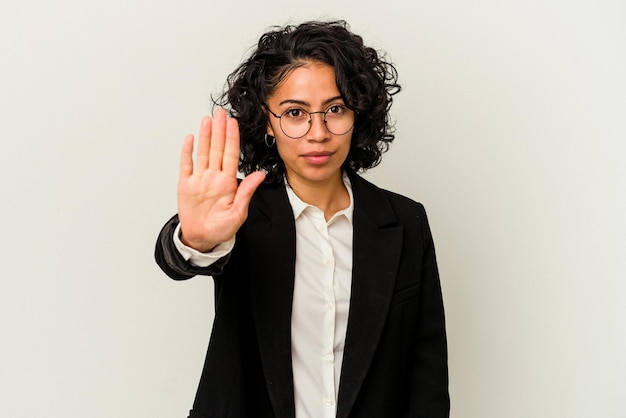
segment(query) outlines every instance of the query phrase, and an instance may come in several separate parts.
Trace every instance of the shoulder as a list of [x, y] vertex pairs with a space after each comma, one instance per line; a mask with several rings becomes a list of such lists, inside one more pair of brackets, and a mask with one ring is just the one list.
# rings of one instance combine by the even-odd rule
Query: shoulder
[[381, 228], [392, 227], [399, 227], [403, 229], [405, 236], [405, 243], [413, 245], [419, 243], [425, 248], [433, 242], [429, 222], [424, 205], [404, 195], [381, 188], [359, 176], [351, 175], [355, 204], [354, 208], [355, 218], [355, 230], [367, 223]]
[[394, 207], [399, 208], [405, 208], [412, 211], [425, 212], [423, 204], [408, 197], [395, 192], [384, 189], [381, 189], [387, 198]]
[[268, 183], [262, 182], [255, 192], [251, 200], [251, 206], [275, 206], [288, 200], [285, 185], [281, 183]]
[[350, 178], [356, 195], [362, 197], [361, 202], [356, 198], [356, 204], [362, 204], [371, 205], [373, 200], [383, 201], [389, 205], [399, 218], [403, 218], [407, 216], [413, 217], [426, 215], [425, 209], [423, 204], [408, 197], [400, 194], [380, 187], [362, 177], [351, 173]]
[[248, 220], [257, 221], [263, 219], [279, 219], [284, 220], [285, 216], [293, 218], [293, 213], [290, 206], [285, 186], [284, 184], [268, 183], [262, 183], [254, 193], [250, 202], [248, 210]]

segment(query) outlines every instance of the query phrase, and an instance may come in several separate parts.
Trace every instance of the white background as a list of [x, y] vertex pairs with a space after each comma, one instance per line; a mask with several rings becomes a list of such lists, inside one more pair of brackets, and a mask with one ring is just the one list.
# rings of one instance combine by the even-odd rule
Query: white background
[[99, 2], [24, 0], [4, 3], [0, 17], [0, 206], [2, 241], [0, 245], [0, 417], [183, 417], [191, 406], [206, 349], [212, 318], [212, 282], [202, 276], [181, 284], [167, 279], [153, 263], [153, 246], [160, 227], [176, 210], [175, 191], [179, 150], [185, 135], [196, 131], [200, 118], [210, 110], [210, 94], [219, 92], [226, 77], [268, 26], [309, 19], [346, 18], [369, 45], [386, 50], [398, 69], [404, 89], [395, 102], [392, 114], [397, 121], [397, 139], [381, 165], [366, 175], [375, 182], [426, 204], [436, 242], [447, 313], [453, 418], [626, 418], [626, 197], [626, 4], [621, 0], [402, 1], [241, 1], [237, 2], [109, 0]]

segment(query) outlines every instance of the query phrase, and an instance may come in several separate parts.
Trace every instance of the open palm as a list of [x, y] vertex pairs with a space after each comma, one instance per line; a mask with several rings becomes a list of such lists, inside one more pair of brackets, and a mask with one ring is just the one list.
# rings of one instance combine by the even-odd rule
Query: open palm
[[218, 244], [232, 238], [246, 219], [250, 200], [254, 192], [265, 177], [264, 172], [255, 172], [249, 175], [239, 183], [237, 179], [237, 171], [240, 152], [238, 123], [234, 118], [227, 118], [226, 111], [220, 108], [216, 110], [213, 118], [206, 116], [202, 121], [198, 137], [197, 156], [195, 165], [193, 161], [194, 138], [191, 134], [186, 137], [181, 154], [180, 171], [178, 186], [178, 211], [182, 234], [181, 239], [184, 244], [202, 252], [209, 251]]

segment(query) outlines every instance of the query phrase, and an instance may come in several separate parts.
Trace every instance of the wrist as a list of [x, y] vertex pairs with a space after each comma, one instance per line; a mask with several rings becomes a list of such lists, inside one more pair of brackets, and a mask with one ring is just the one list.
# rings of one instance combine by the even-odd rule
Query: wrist
[[212, 251], [220, 243], [218, 242], [216, 243], [198, 240], [190, 240], [186, 238], [181, 229], [179, 236], [180, 241], [186, 246], [195, 250], [202, 253], [207, 253]]

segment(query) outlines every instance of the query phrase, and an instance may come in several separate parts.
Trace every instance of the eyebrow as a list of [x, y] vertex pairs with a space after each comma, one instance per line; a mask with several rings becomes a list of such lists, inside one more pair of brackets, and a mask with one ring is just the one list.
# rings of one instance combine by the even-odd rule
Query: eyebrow
[[[311, 106], [310, 103], [305, 101], [293, 99], [287, 99], [280, 102], [278, 106], [281, 106], [285, 104], [295, 104], [305, 106]], [[341, 95], [337, 95], [324, 101], [321, 105], [327, 105], [334, 101], [339, 100], [343, 100], [342, 96]]]

